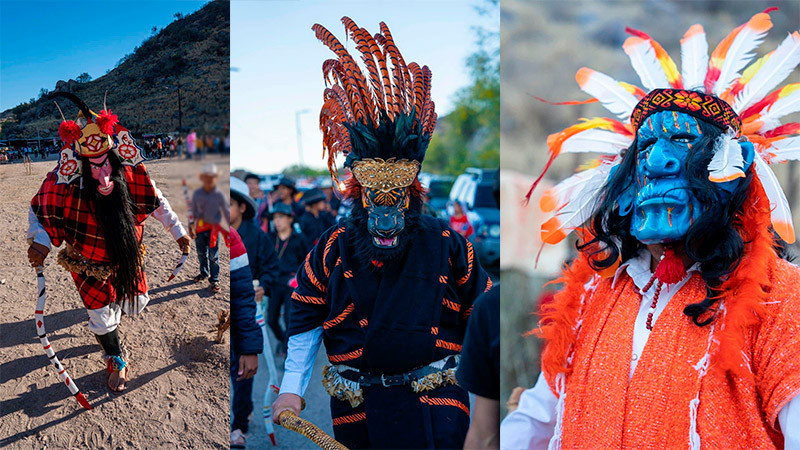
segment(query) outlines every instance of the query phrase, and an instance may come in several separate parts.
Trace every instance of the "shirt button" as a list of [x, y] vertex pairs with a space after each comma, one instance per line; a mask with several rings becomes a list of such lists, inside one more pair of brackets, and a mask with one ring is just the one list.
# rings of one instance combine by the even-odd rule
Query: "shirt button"
[[632, 361], [636, 361], [638, 359], [638, 355], [635, 353], [633, 353], [632, 356]]

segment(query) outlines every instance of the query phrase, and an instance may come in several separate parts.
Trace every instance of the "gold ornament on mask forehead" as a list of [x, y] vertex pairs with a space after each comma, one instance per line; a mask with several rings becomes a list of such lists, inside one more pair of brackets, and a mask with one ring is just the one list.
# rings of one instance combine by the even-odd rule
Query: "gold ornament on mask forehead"
[[353, 175], [360, 184], [365, 187], [378, 190], [381, 192], [388, 192], [394, 189], [401, 188], [405, 188], [411, 185], [416, 177], [420, 169], [420, 161], [403, 159], [399, 160], [392, 158], [385, 160], [378, 158], [370, 158], [357, 161], [353, 163], [352, 171]]
[[110, 135], [103, 133], [98, 125], [92, 122], [88, 122], [81, 130], [81, 138], [77, 141], [78, 154], [83, 157], [99, 157], [106, 153], [113, 145], [113, 141]]

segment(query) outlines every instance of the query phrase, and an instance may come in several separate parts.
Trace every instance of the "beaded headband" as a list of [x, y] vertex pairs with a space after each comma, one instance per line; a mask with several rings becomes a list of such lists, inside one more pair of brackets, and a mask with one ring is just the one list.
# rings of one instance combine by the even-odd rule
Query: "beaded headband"
[[741, 120], [728, 103], [715, 96], [696, 91], [681, 89], [654, 89], [638, 102], [631, 115], [631, 125], [637, 130], [647, 117], [657, 112], [664, 111], [674, 111], [684, 113], [714, 124], [725, 130], [732, 128], [738, 137], [741, 131]]

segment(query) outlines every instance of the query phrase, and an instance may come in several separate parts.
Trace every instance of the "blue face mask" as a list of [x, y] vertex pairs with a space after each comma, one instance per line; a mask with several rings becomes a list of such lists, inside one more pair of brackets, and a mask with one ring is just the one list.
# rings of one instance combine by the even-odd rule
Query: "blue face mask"
[[[684, 239], [692, 223], [703, 213], [705, 208], [695, 197], [689, 187], [686, 168], [687, 160], [693, 151], [701, 151], [697, 146], [703, 134], [697, 119], [687, 114], [669, 111], [662, 111], [651, 115], [642, 124], [637, 133], [637, 140], [635, 172], [635, 183], [619, 199], [620, 216], [633, 214], [631, 221], [631, 233], [636, 239], [645, 244], [667, 243]], [[738, 184], [739, 178], [732, 181], [717, 184], [724, 198], [729, 197]], [[746, 171], [753, 158], [753, 146], [749, 143], [742, 143]], [[706, 150], [713, 150], [713, 144], [708, 144]]]

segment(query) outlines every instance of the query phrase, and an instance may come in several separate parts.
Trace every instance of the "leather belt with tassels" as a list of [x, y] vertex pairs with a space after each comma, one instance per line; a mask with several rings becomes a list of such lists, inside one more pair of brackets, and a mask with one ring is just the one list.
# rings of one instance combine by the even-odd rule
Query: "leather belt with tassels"
[[455, 373], [461, 355], [451, 355], [440, 360], [406, 373], [393, 375], [363, 373], [357, 369], [343, 365], [328, 365], [323, 368], [323, 376], [322, 383], [328, 394], [342, 401], [348, 401], [353, 409], [364, 402], [362, 386], [381, 386], [385, 387], [410, 385], [412, 392], [419, 393], [432, 390], [450, 384], [456, 384]]

